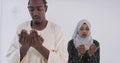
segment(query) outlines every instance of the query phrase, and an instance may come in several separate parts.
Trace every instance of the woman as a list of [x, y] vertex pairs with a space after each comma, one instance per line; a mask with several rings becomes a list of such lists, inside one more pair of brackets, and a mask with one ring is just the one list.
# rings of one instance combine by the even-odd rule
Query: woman
[[68, 46], [68, 50], [69, 56], [68, 63], [100, 63], [100, 51], [99, 42], [93, 39], [92, 40], [91, 31], [91, 26], [89, 22], [86, 20], [84, 19], [80, 21], [77, 26], [74, 32], [72, 39], [69, 41]]

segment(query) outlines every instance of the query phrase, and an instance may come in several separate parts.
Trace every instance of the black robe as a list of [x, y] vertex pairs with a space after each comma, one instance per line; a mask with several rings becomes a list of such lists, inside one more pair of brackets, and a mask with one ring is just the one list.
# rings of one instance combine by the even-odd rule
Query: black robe
[[100, 49], [99, 42], [95, 40], [93, 40], [93, 43], [97, 46], [95, 47], [99, 47], [98, 48], [94, 55], [90, 57], [89, 58], [88, 51], [86, 51], [84, 55], [82, 57], [79, 55], [77, 50], [74, 45], [73, 40], [70, 40], [68, 44], [68, 48], [67, 48], [69, 56], [68, 61], [68, 63], [100, 63]]

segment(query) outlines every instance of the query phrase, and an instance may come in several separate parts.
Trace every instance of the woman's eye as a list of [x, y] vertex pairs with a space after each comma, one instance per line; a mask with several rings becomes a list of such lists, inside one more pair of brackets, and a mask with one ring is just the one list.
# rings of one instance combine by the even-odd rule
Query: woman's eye
[[81, 28], [80, 31], [81, 29], [81, 31], [85, 29]]
[[86, 28], [87, 31], [89, 31], [89, 28]]

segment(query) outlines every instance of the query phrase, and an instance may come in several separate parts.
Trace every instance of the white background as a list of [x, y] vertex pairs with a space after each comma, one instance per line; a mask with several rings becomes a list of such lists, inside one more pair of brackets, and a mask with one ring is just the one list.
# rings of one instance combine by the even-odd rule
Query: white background
[[[89, 20], [92, 26], [92, 37], [97, 40], [99, 41], [101, 49], [100, 54], [101, 52], [101, 63], [120, 63], [120, 58], [119, 60], [120, 54], [120, 17], [120, 0], [47, 0], [48, 2], [48, 10], [46, 14], [47, 19], [54, 22], [60, 26], [61, 26], [62, 29], [66, 37], [66, 42], [68, 42], [71, 38], [74, 30], [76, 26], [78, 21], [82, 19], [86, 19]], [[0, 60], [3, 62], [0, 62], [1, 63], [8, 63], [6, 58], [5, 55], [8, 49], [15, 34], [17, 26], [22, 23], [31, 19], [31, 18], [27, 9], [27, 4], [28, 0], [0, 0], [0, 37]], [[2, 28], [1, 26], [2, 24]]]

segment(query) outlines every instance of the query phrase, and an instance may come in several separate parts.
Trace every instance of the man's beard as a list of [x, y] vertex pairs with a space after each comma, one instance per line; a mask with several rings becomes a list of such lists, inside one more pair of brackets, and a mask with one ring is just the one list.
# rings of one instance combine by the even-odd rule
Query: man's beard
[[39, 26], [43, 23], [39, 21], [33, 21], [34, 25]]
[[37, 21], [34, 21], [34, 24], [37, 25], [41, 25], [41, 22]]

